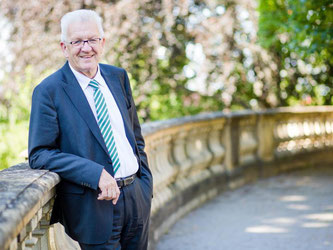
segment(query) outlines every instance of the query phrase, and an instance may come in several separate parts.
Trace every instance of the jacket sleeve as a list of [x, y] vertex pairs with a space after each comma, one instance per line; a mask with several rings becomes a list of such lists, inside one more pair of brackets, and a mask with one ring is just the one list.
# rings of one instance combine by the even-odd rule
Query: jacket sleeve
[[101, 173], [104, 167], [97, 163], [88, 159], [69, 153], [65, 153], [60, 150], [59, 143], [60, 133], [57, 110], [51, 97], [45, 86], [38, 85], [34, 90], [32, 98], [32, 104], [30, 120], [28, 149], [29, 153], [29, 163], [31, 168], [36, 169], [45, 169], [57, 173], [63, 179], [67, 181], [94, 189], [98, 189], [98, 184]]

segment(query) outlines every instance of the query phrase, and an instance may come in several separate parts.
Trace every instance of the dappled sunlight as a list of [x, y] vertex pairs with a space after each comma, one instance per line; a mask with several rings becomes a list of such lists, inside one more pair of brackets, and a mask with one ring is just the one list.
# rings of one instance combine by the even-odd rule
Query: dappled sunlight
[[291, 204], [286, 207], [290, 209], [304, 211], [309, 210], [312, 208], [307, 205], [299, 204]]
[[333, 223], [333, 213], [320, 213], [316, 214], [312, 214], [306, 215], [304, 217], [307, 219], [315, 220], [320, 221], [328, 221], [326, 222], [332, 221]]
[[198, 138], [195, 142], [195, 147], [197, 150], [201, 150], [203, 147], [202, 143]]
[[280, 198], [281, 201], [290, 202], [296, 202], [305, 201], [308, 199], [304, 196], [300, 195], [287, 195], [289, 196], [284, 196]]
[[332, 145], [333, 143], [331, 136], [333, 129], [333, 125], [332, 121], [328, 120], [320, 120], [317, 118], [310, 119], [305, 121], [298, 121], [293, 118], [289, 120], [285, 121], [279, 123], [275, 129], [275, 137], [278, 139], [279, 143], [277, 150], [278, 153], [284, 153], [288, 152], [294, 153], [298, 151], [303, 149], [320, 148], [324, 146]]
[[302, 224], [302, 227], [307, 228], [322, 228], [331, 226], [329, 225], [331, 224], [327, 223], [313, 222], [311, 223], [306, 223]]
[[260, 226], [250, 227], [246, 228], [245, 232], [250, 233], [263, 233], [261, 234], [270, 233], [286, 233], [289, 231], [286, 228], [270, 226], [268, 225], [264, 225]]
[[279, 217], [281, 218], [276, 218], [267, 220], [267, 223], [274, 224], [286, 225], [290, 225], [295, 224], [297, 220], [295, 218], [283, 217]]
[[[332, 226], [333, 218], [333, 205], [326, 205], [321, 207], [319, 211], [323, 211], [323, 213], [310, 213], [306, 211], [317, 211], [313, 209], [317, 206], [310, 206], [312, 198], [305, 195], [301, 195], [296, 193], [292, 193], [290, 194], [277, 197], [276, 201], [282, 202], [284, 214], [288, 216], [284, 216], [273, 218], [266, 218], [259, 221], [258, 225], [248, 225], [244, 230], [245, 233], [256, 234], [288, 234], [292, 235], [296, 232], [300, 230], [301, 228], [311, 230], [309, 229], [314, 229], [318, 230], [321, 228], [328, 228]], [[301, 183], [306, 184], [308, 187], [314, 184], [311, 182], [314, 181], [307, 176], [292, 183], [297, 186]], [[291, 210], [295, 210], [300, 212], [291, 212]], [[295, 213], [300, 213], [296, 216]], [[286, 211], [290, 210], [290, 212]]]
[[300, 131], [298, 125], [295, 123], [289, 123], [287, 126], [287, 128], [288, 136], [292, 138], [295, 137], [299, 136], [300, 135]]
[[[253, 226], [245, 228], [245, 233], [269, 234], [290, 233], [298, 228], [306, 228], [311, 229], [326, 228], [332, 226], [333, 217], [333, 213], [318, 213], [314, 214], [308, 214], [294, 218], [288, 217], [281, 217], [263, 220], [263, 225]], [[293, 209], [300, 210], [307, 210], [311, 209], [310, 206], [297, 204], [287, 205], [287, 208], [291, 208], [293, 205]], [[292, 197], [297, 197], [296, 195]], [[311, 220], [313, 221], [306, 221]]]
[[[246, 227], [244, 231], [247, 233], [268, 234], [292, 233], [299, 230], [299, 228], [316, 229], [323, 228], [327, 228], [332, 226], [333, 218], [333, 212], [326, 212], [324, 213], [317, 213], [305, 214], [294, 217], [283, 217], [271, 218], [263, 220], [261, 225]], [[303, 202], [308, 200], [307, 196], [299, 195], [287, 195], [279, 198], [280, 201], [285, 202]], [[289, 204], [287, 203], [285, 207], [288, 209], [303, 211], [308, 211], [314, 208], [306, 204], [294, 204], [296, 203]], [[333, 209], [333, 205], [327, 205], [321, 208], [325, 211]]]

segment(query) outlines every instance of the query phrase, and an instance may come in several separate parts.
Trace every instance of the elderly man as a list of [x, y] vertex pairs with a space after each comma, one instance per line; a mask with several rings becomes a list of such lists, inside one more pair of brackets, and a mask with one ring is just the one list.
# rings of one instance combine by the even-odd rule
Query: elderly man
[[96, 12], [89, 10], [78, 10], [65, 14], [61, 20], [61, 48], [67, 61], [63, 67], [42, 81], [33, 92], [29, 136], [29, 162], [32, 169], [45, 169], [55, 172], [62, 178], [57, 187], [57, 193], [52, 214], [51, 223], [61, 222], [67, 232], [73, 239], [78, 241], [82, 249], [147, 249], [149, 218], [152, 193], [152, 177], [144, 150], [144, 141], [132, 96], [128, 76], [124, 69], [99, 63], [105, 43], [101, 19]]

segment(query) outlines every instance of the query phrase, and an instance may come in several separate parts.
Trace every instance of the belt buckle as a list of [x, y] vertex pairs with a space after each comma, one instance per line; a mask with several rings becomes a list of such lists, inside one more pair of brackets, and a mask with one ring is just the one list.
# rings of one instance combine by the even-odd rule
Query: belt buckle
[[135, 174], [130, 176], [129, 177], [116, 179], [118, 185], [118, 183], [119, 183], [118, 187], [120, 188], [124, 186], [127, 186], [133, 183], [135, 176]]
[[124, 184], [125, 186], [130, 185], [133, 181], [133, 176], [129, 176], [131, 177], [126, 177], [128, 178], [124, 179]]

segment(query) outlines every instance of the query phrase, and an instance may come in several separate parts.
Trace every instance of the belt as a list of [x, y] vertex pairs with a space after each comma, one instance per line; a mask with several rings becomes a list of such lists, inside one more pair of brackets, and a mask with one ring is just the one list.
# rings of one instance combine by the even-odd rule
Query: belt
[[134, 174], [132, 175], [127, 177], [121, 178], [117, 178], [116, 181], [119, 188], [121, 188], [129, 185], [133, 183], [136, 177], [136, 174]]

